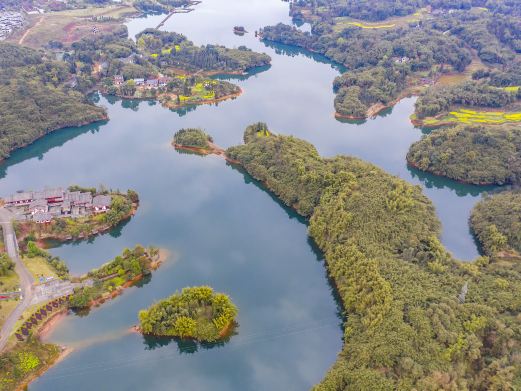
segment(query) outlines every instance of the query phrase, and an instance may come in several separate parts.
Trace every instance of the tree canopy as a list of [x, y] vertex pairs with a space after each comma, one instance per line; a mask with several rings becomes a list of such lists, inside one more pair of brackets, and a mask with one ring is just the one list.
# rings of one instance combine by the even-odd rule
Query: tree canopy
[[[520, 325], [518, 317], [521, 310], [521, 263], [505, 264], [494, 258], [479, 258], [474, 262], [458, 262], [448, 253], [438, 239], [440, 226], [431, 203], [422, 193], [421, 189], [386, 173], [373, 165], [352, 157], [321, 158], [311, 144], [293, 137], [271, 134], [267, 137], [245, 137], [247, 144], [228, 148], [227, 154], [242, 164], [244, 168], [284, 202], [309, 219], [309, 234], [325, 255], [325, 263], [345, 310], [344, 347], [337, 361], [315, 390], [459, 389], [510, 389], [521, 381], [517, 353], [521, 340], [516, 333]], [[256, 134], [249, 127], [244, 135]]]
[[519, 183], [521, 179], [521, 131], [520, 127], [508, 126], [462, 125], [433, 131], [411, 146], [407, 156], [408, 163], [419, 169], [460, 181], [475, 184], [498, 184]]
[[145, 334], [186, 338], [193, 338], [199, 341], [212, 342], [223, 337], [222, 333], [233, 323], [237, 313], [237, 309], [228, 296], [221, 293], [216, 293], [208, 286], [182, 288], [181, 292], [173, 295], [152, 305], [149, 309], [140, 311], [139, 316], [141, 331]]

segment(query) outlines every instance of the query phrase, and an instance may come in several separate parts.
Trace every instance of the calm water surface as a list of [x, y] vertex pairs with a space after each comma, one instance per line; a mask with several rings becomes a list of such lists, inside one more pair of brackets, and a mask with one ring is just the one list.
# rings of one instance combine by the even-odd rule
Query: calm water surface
[[[113, 188], [138, 190], [142, 203], [135, 218], [117, 229], [87, 242], [69, 243], [51, 251], [67, 260], [72, 272], [79, 274], [95, 268], [136, 243], [159, 246], [169, 250], [172, 256], [151, 279], [84, 317], [70, 316], [48, 337], [50, 341], [73, 347], [73, 353], [31, 385], [30, 390], [87, 390], [98, 389], [125, 390], [303, 390], [320, 381], [342, 347], [342, 335], [337, 305], [320, 256], [308, 239], [304, 222], [265, 192], [251, 178], [214, 157], [202, 157], [176, 153], [170, 145], [174, 131], [182, 127], [203, 127], [214, 136], [215, 141], [224, 147], [241, 143], [244, 127], [255, 121], [266, 121], [276, 132], [295, 135], [314, 144], [322, 155], [349, 154], [371, 161], [384, 169], [422, 187], [435, 204], [443, 226], [443, 243], [458, 257], [467, 260], [479, 255], [467, 224], [471, 208], [480, 197], [481, 188], [461, 185], [406, 168], [405, 156], [409, 146], [423, 134], [409, 124], [408, 117], [413, 111], [414, 99], [406, 99], [384, 115], [360, 124], [341, 122], [334, 119], [332, 82], [339, 70], [319, 56], [313, 56], [289, 47], [259, 43], [251, 33], [240, 38], [232, 33], [233, 25], [243, 25], [252, 32], [264, 25], [289, 21], [287, 3], [277, 0], [204, 0], [193, 13], [176, 15], [165, 24], [164, 29], [184, 33], [197, 44], [217, 43], [232, 47], [243, 45], [272, 55], [272, 66], [247, 78], [234, 78], [245, 92], [236, 100], [172, 112], [154, 103], [101, 98], [98, 103], [108, 108], [110, 122], [59, 131], [16, 153], [0, 167], [0, 197], [20, 189], [79, 184], [88, 186], [102, 184]], [[165, 340], [148, 340], [127, 330], [137, 322], [137, 311], [185, 286], [207, 284], [230, 295], [240, 309], [238, 335], [222, 346], [202, 346]], [[128, 22], [131, 35], [158, 24], [163, 16], [152, 16]]]

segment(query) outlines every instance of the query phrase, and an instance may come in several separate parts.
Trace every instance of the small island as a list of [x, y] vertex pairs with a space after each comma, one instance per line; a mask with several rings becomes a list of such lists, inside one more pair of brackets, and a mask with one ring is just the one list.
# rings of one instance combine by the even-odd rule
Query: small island
[[211, 136], [207, 134], [204, 130], [197, 128], [183, 128], [176, 132], [174, 136], [173, 146], [177, 149], [183, 149], [192, 150], [199, 153], [206, 154], [210, 153], [213, 145], [213, 140]]
[[222, 293], [215, 293], [211, 287], [205, 286], [189, 287], [182, 289], [181, 293], [177, 293], [153, 305], [147, 309], [139, 312], [139, 331], [145, 335], [164, 336], [192, 339], [202, 342], [215, 342], [226, 336], [235, 324], [235, 320], [238, 310], [229, 297]]

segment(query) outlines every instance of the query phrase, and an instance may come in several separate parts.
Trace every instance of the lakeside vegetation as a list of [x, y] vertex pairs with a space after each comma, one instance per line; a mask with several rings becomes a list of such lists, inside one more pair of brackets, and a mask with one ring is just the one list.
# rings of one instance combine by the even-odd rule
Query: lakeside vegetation
[[[220, 46], [209, 45], [200, 47], [196, 46], [184, 36], [180, 34], [148, 29], [137, 35], [137, 43], [128, 38], [126, 27], [112, 33], [86, 38], [72, 45], [73, 53], [63, 58], [75, 70], [80, 85], [92, 85], [100, 81], [103, 92], [125, 98], [156, 99], [166, 107], [176, 109], [185, 106], [216, 102], [238, 96], [242, 92], [238, 86], [226, 81], [212, 79], [208, 75], [223, 73], [242, 74], [254, 68], [267, 65], [271, 60], [269, 56], [254, 52], [242, 46], [236, 49], [230, 49]], [[114, 76], [123, 77], [122, 81], [114, 82]], [[155, 80], [155, 84], [147, 84], [147, 80]]]
[[[0, 355], [0, 390], [19, 390], [53, 365], [63, 352], [59, 345], [42, 343], [39, 339], [38, 335], [42, 326], [54, 316], [70, 308], [76, 311], [86, 311], [91, 305], [98, 305], [114, 297], [143, 278], [147, 276], [160, 265], [162, 260], [158, 249], [153, 247], [144, 248], [138, 244], [134, 249], [125, 249], [120, 256], [83, 276], [75, 279], [80, 285], [71, 297], [64, 297], [32, 307], [23, 314], [25, 321], [21, 323], [16, 336], [20, 337]], [[30, 242], [26, 255], [32, 259], [45, 259], [53, 261], [49, 264], [59, 271], [61, 267], [56, 267], [56, 259], [49, 256], [47, 252], [37, 247], [34, 243]]]
[[182, 288], [182, 291], [156, 303], [147, 309], [139, 312], [140, 330], [143, 334], [150, 335], [189, 338], [202, 342], [214, 342], [224, 337], [227, 331], [234, 323], [238, 310], [229, 297], [222, 293], [216, 293], [208, 286]]
[[[334, 86], [337, 94], [334, 102], [337, 116], [356, 119], [373, 116], [386, 107], [391, 105], [404, 96], [424, 91], [417, 105], [419, 118], [437, 113], [452, 111], [451, 106], [461, 101], [488, 107], [504, 107], [519, 98], [518, 81], [521, 76], [519, 62], [521, 28], [512, 13], [519, 12], [519, 7], [511, 2], [502, 6], [487, 4], [488, 11], [484, 12], [479, 1], [370, 1], [364, 2], [329, 0], [310, 1], [302, 0], [291, 3], [290, 13], [295, 20], [311, 22], [311, 32], [305, 32], [284, 24], [264, 27], [260, 32], [262, 39], [300, 47], [321, 54], [349, 69], [334, 81]], [[475, 79], [462, 86], [452, 85], [445, 88], [429, 87], [442, 80], [456, 84], [468, 78], [444, 77], [459, 75], [469, 71]]]
[[267, 54], [254, 52], [242, 45], [237, 48], [228, 48], [217, 45], [210, 45], [196, 46], [183, 35], [173, 32], [168, 32], [151, 29], [147, 29], [136, 36], [137, 47], [149, 56], [150, 62], [162, 68], [169, 67], [179, 68], [191, 73], [198, 71], [224, 73], [243, 73], [255, 68], [269, 65], [271, 59]]
[[210, 135], [209, 135], [200, 128], [185, 128], [181, 129], [174, 134], [174, 144], [183, 147], [192, 147], [206, 150], [210, 149], [210, 144], [213, 140]]
[[115, 257], [113, 260], [90, 272], [81, 278], [82, 281], [88, 281], [90, 282], [75, 290], [69, 301], [69, 307], [78, 310], [87, 309], [98, 302], [102, 302], [120, 294], [123, 289], [128, 287], [145, 277], [150, 275], [152, 271], [159, 266], [159, 250], [153, 247], [145, 248], [137, 244], [133, 249], [125, 249], [120, 256]]
[[[517, 354], [521, 342], [518, 336], [521, 286], [521, 267], [520, 263], [504, 264], [493, 258], [478, 258], [475, 262], [465, 263], [453, 259], [438, 240], [440, 225], [431, 202], [422, 193], [420, 188], [388, 174], [373, 165], [352, 157], [321, 158], [311, 144], [293, 137], [270, 135], [266, 137], [245, 137], [246, 144], [229, 148], [226, 154], [241, 163], [248, 172], [300, 214], [309, 218], [309, 234], [325, 254], [326, 266], [341, 299], [345, 312], [344, 347], [336, 362], [316, 390], [369, 390], [414, 389], [428, 390], [458, 388], [471, 389], [510, 389], [521, 382], [520, 364]], [[244, 135], [253, 133], [249, 127]]]
[[26, 250], [24, 254], [23, 260], [26, 266], [36, 280], [39, 276], [52, 277], [58, 277], [64, 279], [69, 277], [69, 270], [67, 264], [60, 258], [52, 255], [45, 250], [40, 248], [32, 241], [27, 241]]
[[471, 62], [470, 52], [463, 47], [459, 46], [457, 40], [438, 31], [427, 27], [418, 28], [406, 27], [394, 30], [378, 29], [365, 29], [354, 26], [348, 26], [339, 32], [326, 22], [317, 23], [313, 25], [311, 34], [283, 24], [262, 28], [261, 35], [263, 39], [301, 47], [324, 55], [334, 61], [348, 67], [348, 71], [334, 80], [334, 87], [337, 92], [335, 100], [335, 109], [339, 115], [357, 118], [365, 118], [373, 105], [388, 105], [401, 96], [410, 85], [417, 83], [413, 79], [427, 78], [432, 79], [432, 74], [444, 64], [449, 69], [461, 71]]
[[31, 380], [38, 376], [42, 370], [49, 368], [58, 358], [61, 352], [61, 348], [58, 345], [41, 343], [37, 338], [29, 338], [27, 342], [19, 343], [12, 349], [0, 355], [0, 388], [5, 391], [10, 391], [19, 390], [21, 386], [25, 385]]
[[489, 127], [482, 125], [461, 125], [435, 131], [427, 135], [411, 146], [407, 155], [407, 162], [416, 168], [463, 182], [475, 184], [518, 184], [521, 180], [521, 152], [519, 147], [521, 143], [521, 129], [513, 126]]
[[64, 63], [46, 59], [40, 52], [0, 41], [0, 116], [2, 120], [0, 126], [0, 160], [8, 157], [12, 151], [31, 143], [48, 133], [61, 128], [84, 125], [107, 118], [105, 110], [90, 103], [83, 94], [70, 88], [67, 83], [71, 75], [67, 67]]
[[495, 194], [485, 196], [474, 208], [470, 219], [471, 227], [486, 254], [492, 257], [498, 256], [509, 257], [519, 257], [521, 253], [521, 191], [517, 190], [513, 191], [505, 191]]

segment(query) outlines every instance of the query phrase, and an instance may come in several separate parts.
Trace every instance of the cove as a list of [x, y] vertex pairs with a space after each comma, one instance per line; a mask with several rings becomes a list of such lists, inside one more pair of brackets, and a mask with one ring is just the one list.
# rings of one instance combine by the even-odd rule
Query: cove
[[[341, 318], [321, 257], [307, 237], [305, 223], [240, 171], [232, 169], [219, 159], [177, 153], [170, 145], [174, 131], [184, 127], [203, 127], [224, 147], [241, 143], [245, 126], [263, 120], [275, 131], [294, 135], [313, 143], [322, 155], [349, 154], [371, 161], [389, 172], [421, 186], [434, 203], [443, 225], [443, 242], [458, 258], [471, 259], [478, 253], [467, 225], [470, 210], [480, 197], [481, 187], [462, 185], [407, 168], [405, 156], [410, 144], [421, 137], [422, 131], [413, 127], [407, 118], [413, 111], [414, 98], [405, 99], [378, 118], [361, 123], [340, 122], [334, 118], [332, 82], [338, 71], [335, 66], [318, 57], [285, 47], [261, 43], [250, 33], [241, 38], [233, 34], [233, 25], [243, 25], [251, 32], [267, 24], [290, 23], [287, 3], [276, 0], [204, 0], [192, 13], [172, 16], [162, 29], [184, 33], [197, 44], [217, 43], [232, 47], [242, 45], [268, 53], [273, 59], [271, 68], [245, 78], [232, 78], [245, 92], [239, 99], [172, 112], [153, 102], [99, 98], [99, 104], [107, 107], [110, 121], [80, 128], [60, 130], [17, 152], [0, 166], [0, 196], [21, 189], [55, 186], [103, 184], [113, 188], [137, 190], [142, 203], [135, 217], [122, 227], [88, 241], [65, 244], [50, 251], [66, 260], [73, 274], [81, 274], [118, 255], [122, 249], [139, 243], [167, 248], [173, 255], [151, 279], [84, 317], [68, 316], [48, 337], [49, 341], [75, 348], [74, 352], [31, 385], [30, 390], [71, 390], [113, 389], [204, 390], [303, 390], [318, 382], [333, 362], [342, 345]], [[239, 333], [223, 346], [202, 346], [159, 339], [145, 339], [126, 330], [137, 322], [137, 311], [185, 286], [209, 284], [217, 291], [227, 292], [239, 308]], [[160, 15], [129, 21], [130, 34], [157, 25]]]

